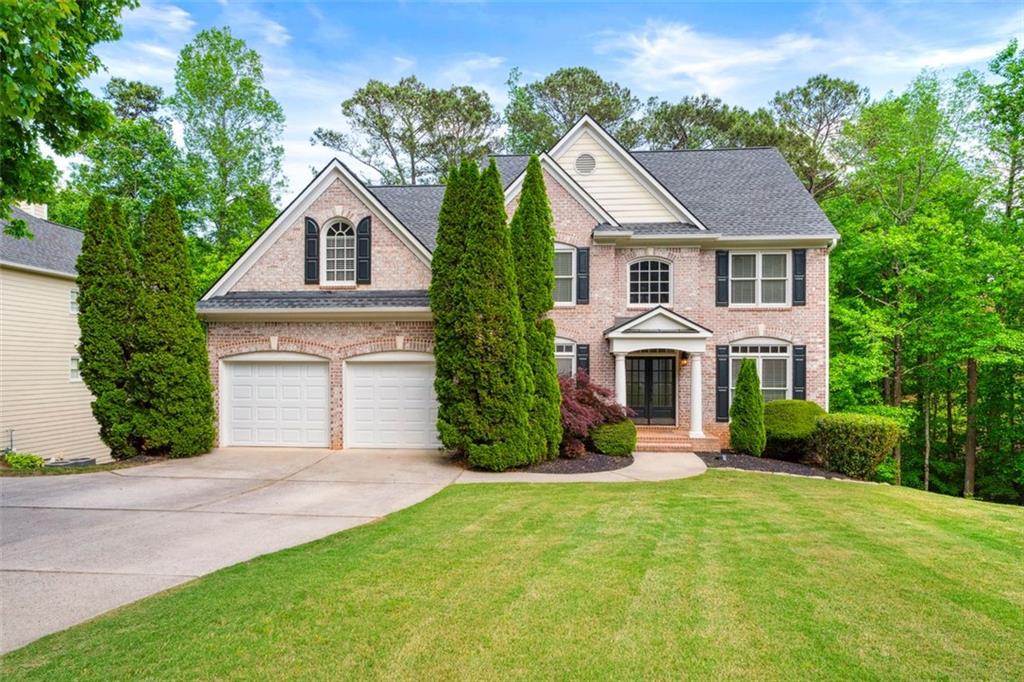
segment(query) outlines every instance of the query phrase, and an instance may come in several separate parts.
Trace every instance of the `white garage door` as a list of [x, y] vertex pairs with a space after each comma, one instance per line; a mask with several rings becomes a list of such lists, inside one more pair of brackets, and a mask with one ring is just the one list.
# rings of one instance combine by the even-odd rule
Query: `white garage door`
[[226, 444], [242, 446], [272, 446], [329, 447], [328, 366], [326, 362], [229, 362], [224, 364], [228, 377], [226, 403]]
[[350, 362], [346, 368], [346, 409], [345, 446], [368, 448], [433, 448], [440, 446], [436, 432], [437, 404], [433, 388], [434, 366], [433, 362]]

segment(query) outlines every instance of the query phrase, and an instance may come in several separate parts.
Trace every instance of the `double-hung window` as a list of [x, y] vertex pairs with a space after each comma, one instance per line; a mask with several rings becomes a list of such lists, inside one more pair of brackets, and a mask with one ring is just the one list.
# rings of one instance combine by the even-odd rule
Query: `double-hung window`
[[79, 304], [78, 300], [79, 294], [79, 289], [75, 288], [69, 289], [69, 313], [75, 315], [79, 314]]
[[730, 286], [730, 304], [735, 305], [785, 305], [789, 303], [789, 254], [784, 252], [780, 253], [734, 253], [731, 256], [729, 272]]
[[571, 305], [576, 303], [576, 249], [569, 245], [555, 244], [554, 267], [555, 285], [553, 294], [555, 305]]
[[69, 360], [69, 382], [81, 382], [82, 380], [80, 368], [80, 360], [79, 356], [71, 356]]
[[568, 339], [555, 338], [555, 355], [557, 371], [560, 376], [574, 376], [576, 369], [576, 344]]
[[321, 281], [328, 284], [354, 284], [356, 271], [356, 243], [355, 230], [351, 225], [339, 221], [331, 224], [324, 230], [323, 261], [324, 273]]
[[761, 385], [762, 393], [766, 402], [788, 398], [791, 390], [790, 379], [790, 346], [769, 340], [752, 340], [739, 342], [730, 346], [730, 404], [743, 360], [749, 358], [754, 360]]

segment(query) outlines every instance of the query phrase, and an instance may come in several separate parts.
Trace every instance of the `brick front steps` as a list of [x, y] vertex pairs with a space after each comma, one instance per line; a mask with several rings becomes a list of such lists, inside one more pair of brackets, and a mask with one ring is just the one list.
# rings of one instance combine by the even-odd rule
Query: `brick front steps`
[[652, 426], [637, 426], [637, 452], [720, 452], [721, 444], [718, 438], [712, 437], [698, 438], [694, 439], [689, 437], [687, 429], [674, 427]]

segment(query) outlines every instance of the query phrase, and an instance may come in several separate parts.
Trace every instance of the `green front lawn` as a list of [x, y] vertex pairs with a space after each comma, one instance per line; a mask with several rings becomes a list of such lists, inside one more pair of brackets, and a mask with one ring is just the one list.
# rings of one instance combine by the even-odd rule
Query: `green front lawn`
[[728, 471], [711, 471], [699, 478], [660, 484], [458, 485], [417, 506], [377, 523], [224, 570], [14, 652], [1, 661], [4, 679], [213, 679], [217, 678], [422, 679], [558, 678], [563, 679], [1017, 679], [1024, 668], [1024, 510], [902, 489]]

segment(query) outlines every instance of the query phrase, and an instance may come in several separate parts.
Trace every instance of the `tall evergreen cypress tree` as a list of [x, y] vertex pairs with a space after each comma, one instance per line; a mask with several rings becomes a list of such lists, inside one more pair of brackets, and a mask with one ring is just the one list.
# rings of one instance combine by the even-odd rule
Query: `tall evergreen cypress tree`
[[165, 196], [154, 202], [144, 226], [141, 254], [140, 285], [136, 306], [136, 325], [137, 345], [131, 360], [130, 394], [135, 404], [135, 424], [145, 453], [181, 457], [207, 452], [212, 445], [214, 433], [212, 394], [204, 334], [195, 312], [191, 289], [191, 279], [182, 227], [172, 198]]
[[473, 220], [468, 225], [463, 254], [457, 272], [455, 294], [461, 298], [455, 322], [455, 331], [459, 349], [456, 399], [452, 407], [453, 427], [461, 434], [470, 463], [486, 469], [499, 470], [530, 462], [528, 409], [533, 390], [526, 350], [502, 186], [494, 161], [481, 176], [475, 195]]
[[554, 240], [553, 219], [544, 183], [542, 168], [537, 157], [532, 155], [528, 163], [517, 209], [511, 221], [511, 239], [517, 279], [517, 286], [528, 356], [534, 384], [534, 391], [530, 409], [531, 435], [541, 441], [531, 449], [537, 459], [557, 457], [562, 437], [560, 406], [561, 396], [554, 353], [555, 326], [546, 314], [553, 308], [554, 268]]
[[94, 396], [92, 411], [100, 427], [100, 436], [115, 458], [122, 459], [138, 454], [136, 440], [133, 435], [133, 416], [132, 405], [126, 390], [129, 374], [128, 364], [132, 349], [132, 314], [136, 296], [134, 256], [128, 244], [125, 218], [118, 203], [109, 208], [104, 199], [98, 196], [90, 204], [88, 225], [77, 264], [80, 338], [79, 351], [82, 378]]
[[755, 456], [761, 456], [766, 446], [766, 434], [764, 422], [764, 401], [754, 359], [747, 358], [742, 360], [730, 409], [730, 444], [732, 449], [738, 452]]
[[455, 332], [462, 295], [458, 289], [457, 272], [464, 253], [468, 224], [473, 214], [474, 199], [479, 179], [479, 170], [476, 164], [465, 160], [461, 166], [453, 169], [448, 178], [444, 197], [439, 214], [437, 242], [432, 259], [432, 274], [429, 293], [434, 322], [436, 372], [435, 377], [435, 391], [438, 401], [438, 430], [445, 447], [460, 452], [465, 452], [464, 430], [458, 426], [459, 419], [453, 407], [458, 401], [457, 391], [460, 385], [458, 378], [463, 350]]

